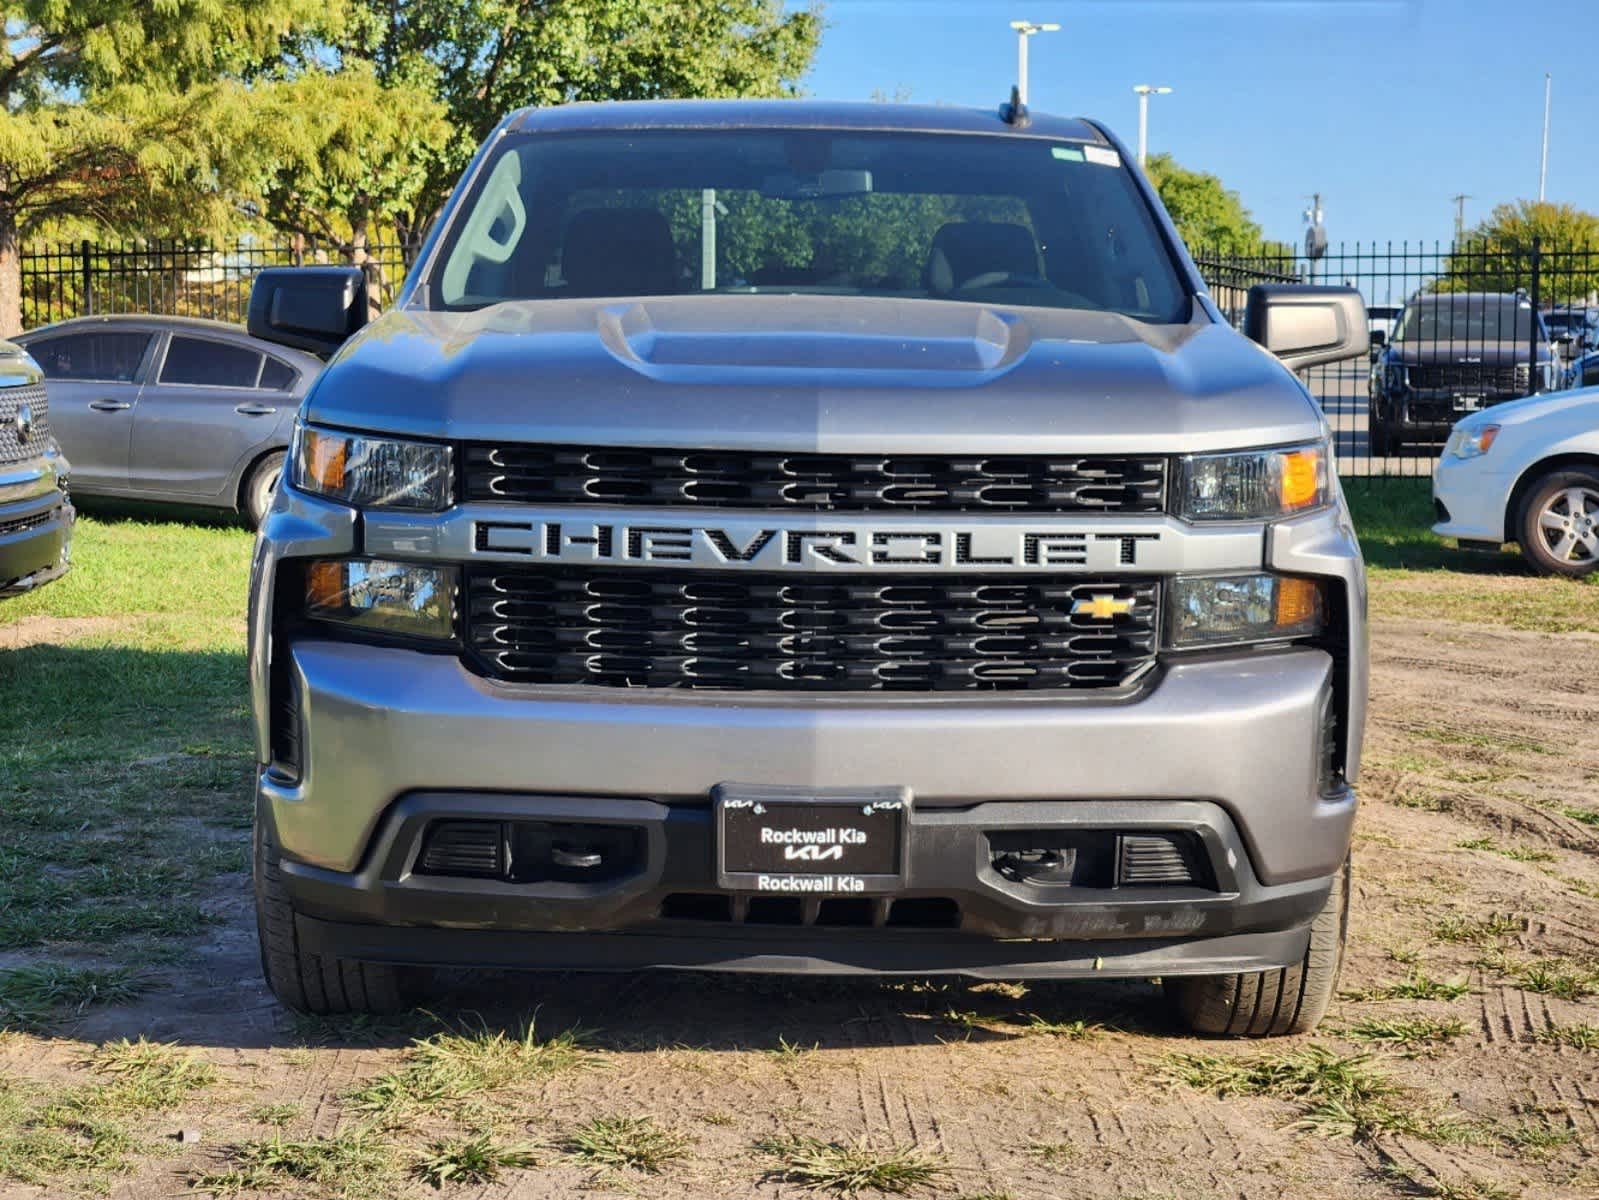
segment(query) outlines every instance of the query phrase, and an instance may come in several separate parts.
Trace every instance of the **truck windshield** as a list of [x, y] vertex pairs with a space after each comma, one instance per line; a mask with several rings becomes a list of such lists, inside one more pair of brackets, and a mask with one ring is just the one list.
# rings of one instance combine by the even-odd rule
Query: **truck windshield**
[[1497, 342], [1515, 340], [1525, 342], [1532, 336], [1533, 314], [1531, 303], [1514, 296], [1474, 296], [1440, 301], [1426, 301], [1408, 306], [1395, 341]]
[[1191, 299], [1151, 213], [1120, 156], [1102, 146], [1028, 138], [802, 130], [713, 131], [651, 130], [599, 134], [511, 135], [486, 161], [446, 232], [424, 288], [432, 306], [465, 310], [510, 300], [660, 296], [716, 293], [887, 296], [1110, 311], [1157, 324], [1186, 321]]

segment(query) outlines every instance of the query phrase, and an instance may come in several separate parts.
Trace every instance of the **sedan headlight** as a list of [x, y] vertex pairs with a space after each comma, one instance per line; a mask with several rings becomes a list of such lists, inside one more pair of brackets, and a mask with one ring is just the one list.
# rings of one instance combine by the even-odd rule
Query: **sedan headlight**
[[452, 503], [450, 447], [443, 444], [373, 436], [302, 426], [296, 429], [292, 453], [291, 484], [299, 490], [336, 499], [355, 506], [440, 511]]
[[1318, 634], [1325, 626], [1325, 604], [1321, 582], [1309, 578], [1261, 573], [1235, 575], [1178, 577], [1172, 581], [1168, 642], [1175, 650], [1306, 638]]
[[1501, 427], [1493, 424], [1468, 427], [1457, 427], [1451, 432], [1445, 447], [1444, 456], [1459, 459], [1470, 459], [1487, 453], [1496, 439]]
[[307, 617], [350, 625], [367, 631], [433, 639], [449, 639], [453, 634], [455, 576], [450, 568], [373, 559], [312, 560], [305, 567], [305, 610]]
[[1196, 455], [1183, 459], [1181, 515], [1191, 520], [1230, 520], [1273, 519], [1323, 507], [1330, 502], [1330, 483], [1326, 443], [1316, 443], [1235, 453]]

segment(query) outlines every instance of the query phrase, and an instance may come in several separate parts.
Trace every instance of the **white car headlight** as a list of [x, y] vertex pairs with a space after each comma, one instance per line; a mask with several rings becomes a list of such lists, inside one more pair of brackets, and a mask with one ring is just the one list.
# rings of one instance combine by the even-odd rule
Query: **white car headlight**
[[1273, 519], [1320, 508], [1330, 503], [1331, 495], [1327, 445], [1323, 442], [1234, 453], [1196, 455], [1182, 459], [1180, 514], [1191, 521]]
[[1445, 456], [1460, 459], [1468, 459], [1480, 456], [1488, 452], [1496, 439], [1501, 427], [1493, 424], [1465, 427], [1457, 427], [1451, 433], [1444, 449]]
[[297, 489], [363, 507], [441, 511], [452, 503], [451, 448], [444, 444], [373, 436], [299, 425], [296, 429], [291, 454], [291, 485]]

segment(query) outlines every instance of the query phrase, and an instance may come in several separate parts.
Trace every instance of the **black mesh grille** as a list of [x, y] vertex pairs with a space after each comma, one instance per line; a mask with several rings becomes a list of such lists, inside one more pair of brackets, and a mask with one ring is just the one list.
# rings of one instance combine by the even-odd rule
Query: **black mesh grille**
[[52, 509], [24, 517], [0, 522], [0, 538], [33, 530], [47, 525], [58, 516], [58, 509]]
[[1084, 512], [1155, 513], [1165, 508], [1165, 459], [1042, 455], [977, 456], [798, 454], [541, 445], [467, 445], [463, 454], [464, 493], [467, 500], [551, 504], [608, 504], [704, 508], [742, 507], [810, 511], [906, 511], [1079, 513]]
[[1157, 643], [1158, 583], [1141, 580], [1085, 579], [1016, 582], [977, 576], [936, 580], [915, 576], [820, 580], [772, 574], [572, 567], [521, 569], [473, 568], [466, 573], [466, 643], [480, 670], [497, 678], [527, 683], [746, 690], [873, 691], [1100, 689], [1122, 686], [1153, 662]]
[[[35, 383], [0, 389], [0, 464], [17, 462], [42, 454], [50, 436], [46, 393], [43, 385]], [[27, 441], [22, 441], [16, 418], [19, 408], [25, 403], [31, 411], [31, 427]]]
[[1407, 368], [1410, 386], [1419, 390], [1450, 390], [1492, 394], [1518, 392], [1526, 386], [1527, 379], [1525, 371], [1519, 373], [1516, 365], [1464, 364], [1434, 364]]

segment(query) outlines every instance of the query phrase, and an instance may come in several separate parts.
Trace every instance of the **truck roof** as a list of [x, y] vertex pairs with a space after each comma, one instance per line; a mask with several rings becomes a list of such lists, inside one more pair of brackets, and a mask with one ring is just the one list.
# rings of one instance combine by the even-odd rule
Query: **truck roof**
[[744, 100], [694, 100], [581, 102], [545, 108], [529, 107], [516, 111], [505, 124], [509, 130], [545, 133], [651, 129], [825, 129], [845, 131], [898, 131], [1017, 136], [1110, 144], [1098, 128], [1087, 120], [1031, 112], [1025, 125], [1010, 125], [1002, 118], [998, 104], [991, 109], [875, 102], [842, 102], [801, 99]]

